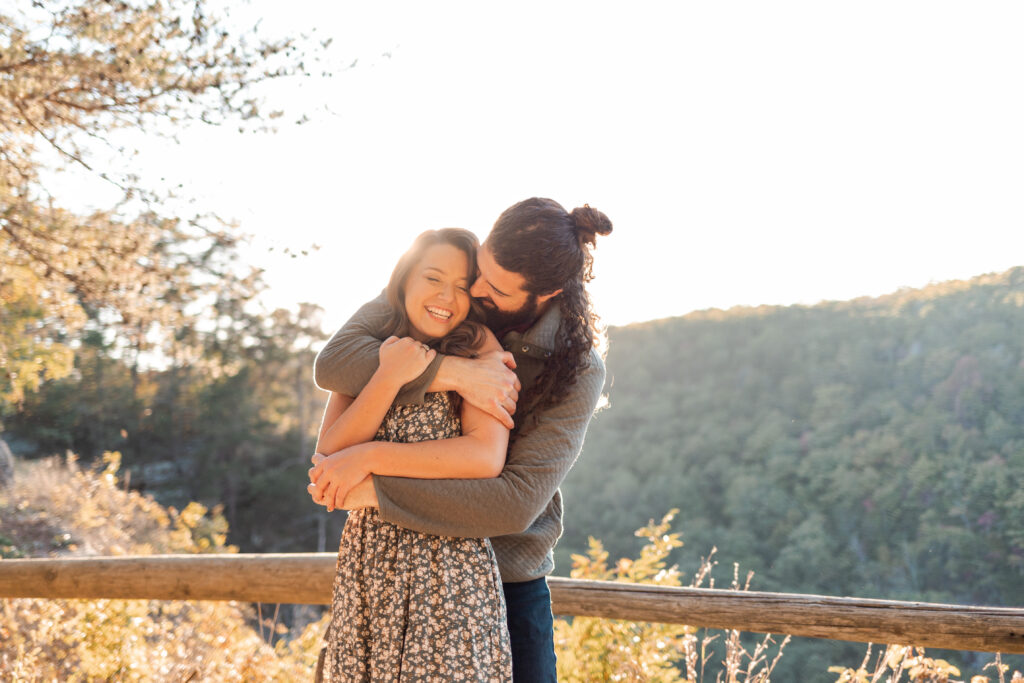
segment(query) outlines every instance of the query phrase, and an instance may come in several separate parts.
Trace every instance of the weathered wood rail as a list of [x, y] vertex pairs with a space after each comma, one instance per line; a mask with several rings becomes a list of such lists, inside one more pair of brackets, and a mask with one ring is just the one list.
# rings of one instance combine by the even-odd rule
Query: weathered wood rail
[[[589, 616], [637, 621], [688, 624], [693, 626], [863, 642], [908, 644], [936, 648], [1024, 654], [1024, 608], [981, 607], [810, 595], [685, 588], [577, 580], [550, 577], [554, 613], [566, 616]], [[0, 560], [0, 599], [13, 597], [91, 599], [224, 600], [270, 603], [320, 604], [330, 603], [336, 556], [332, 553], [256, 554], [183, 555]]]

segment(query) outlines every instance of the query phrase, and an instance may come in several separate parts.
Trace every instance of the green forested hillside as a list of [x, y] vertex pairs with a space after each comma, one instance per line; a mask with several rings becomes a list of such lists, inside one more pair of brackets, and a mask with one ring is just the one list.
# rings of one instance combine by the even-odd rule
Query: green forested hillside
[[1024, 267], [1007, 272], [869, 299], [804, 306], [747, 308], [703, 312], [609, 330], [609, 407], [594, 417], [582, 455], [565, 484], [567, 529], [558, 549], [559, 573], [569, 571], [568, 554], [585, 549], [588, 534], [602, 538], [614, 556], [634, 552], [633, 527], [676, 506], [681, 511], [676, 523], [686, 543], [677, 558], [682, 567], [696, 566], [700, 555], [717, 545], [719, 560], [756, 572], [755, 589], [997, 605], [1024, 605]]
[[583, 548], [588, 532], [622, 543], [639, 518], [657, 517], [670, 507], [680, 507], [680, 524], [695, 554], [716, 543], [721, 554], [759, 572], [761, 588], [896, 598], [911, 596], [945, 601], [1021, 604], [1024, 593], [1024, 267], [1003, 274], [870, 299], [820, 305], [705, 312], [610, 330], [608, 407], [593, 421], [582, 457], [565, 486], [570, 508], [564, 547]]

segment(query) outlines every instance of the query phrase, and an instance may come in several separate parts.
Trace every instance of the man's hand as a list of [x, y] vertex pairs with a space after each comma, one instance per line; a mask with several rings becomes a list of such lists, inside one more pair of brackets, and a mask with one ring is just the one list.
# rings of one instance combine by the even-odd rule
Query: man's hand
[[312, 459], [313, 467], [308, 471], [311, 484], [306, 488], [314, 501], [327, 507], [328, 512], [338, 509], [344, 509], [346, 497], [350, 491], [370, 475], [361, 456], [372, 444], [360, 444], [326, 456], [315, 454]]
[[515, 362], [511, 353], [504, 351], [492, 351], [482, 354], [475, 359], [447, 356], [441, 364], [438, 380], [462, 396], [464, 400], [494, 417], [510, 429], [515, 426], [511, 416], [515, 411], [521, 385], [514, 371]]

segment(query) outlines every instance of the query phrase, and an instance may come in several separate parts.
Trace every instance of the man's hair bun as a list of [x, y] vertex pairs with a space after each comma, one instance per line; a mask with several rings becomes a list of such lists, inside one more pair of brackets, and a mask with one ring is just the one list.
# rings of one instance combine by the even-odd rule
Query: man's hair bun
[[581, 245], [589, 244], [596, 245], [596, 234], [607, 235], [611, 233], [613, 228], [612, 223], [608, 217], [602, 212], [584, 204], [583, 206], [573, 209], [570, 215], [577, 233]]

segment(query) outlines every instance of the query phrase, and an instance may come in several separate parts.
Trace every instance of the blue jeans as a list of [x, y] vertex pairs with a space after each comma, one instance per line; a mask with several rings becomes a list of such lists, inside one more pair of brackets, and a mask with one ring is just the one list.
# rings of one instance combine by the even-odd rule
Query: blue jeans
[[507, 613], [513, 664], [513, 676], [515, 683], [556, 683], [556, 659], [553, 644], [553, 623], [550, 594], [545, 577], [529, 581], [503, 584]]

